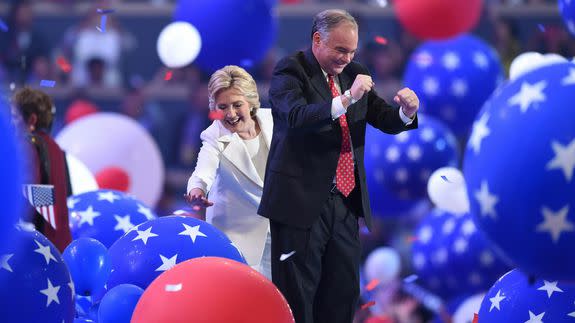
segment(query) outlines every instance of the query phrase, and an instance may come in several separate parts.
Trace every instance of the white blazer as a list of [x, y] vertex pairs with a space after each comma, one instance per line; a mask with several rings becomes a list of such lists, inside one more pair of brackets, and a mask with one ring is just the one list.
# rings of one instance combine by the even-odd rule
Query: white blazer
[[[206, 221], [225, 233], [240, 250], [250, 266], [259, 266], [261, 261], [269, 227], [269, 220], [256, 214], [261, 199], [263, 188], [263, 179], [259, 175], [249, 155], [246, 147], [237, 133], [233, 133], [226, 129], [219, 120], [215, 120], [208, 128], [201, 133], [202, 146], [198, 155], [196, 168], [188, 181], [187, 189], [188, 193], [194, 188], [200, 188], [208, 193], [209, 200], [215, 204], [206, 209]], [[264, 109], [260, 108], [256, 115], [264, 140], [269, 151], [273, 128], [273, 120], [270, 109]]]

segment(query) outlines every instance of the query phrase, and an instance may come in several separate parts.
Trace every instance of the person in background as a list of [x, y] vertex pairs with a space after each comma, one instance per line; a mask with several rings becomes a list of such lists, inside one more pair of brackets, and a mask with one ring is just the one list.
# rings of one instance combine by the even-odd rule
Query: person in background
[[206, 220], [225, 233], [243, 254], [248, 264], [267, 277], [271, 279], [269, 220], [256, 214], [262, 194], [266, 164], [272, 135], [273, 123], [270, 109], [260, 109], [260, 102], [256, 83], [250, 74], [240, 67], [231, 65], [224, 67], [212, 74], [208, 84], [210, 111], [219, 113], [221, 117], [217, 119], [200, 135], [202, 142], [195, 169], [188, 182], [187, 191], [187, 200], [196, 208], [206, 208]]
[[39, 31], [33, 27], [34, 19], [32, 4], [29, 0], [13, 0], [9, 12], [7, 22], [8, 29], [5, 33], [0, 31], [0, 61], [4, 66], [8, 74], [7, 81], [16, 83], [21, 85], [27, 82], [30, 75], [34, 70], [38, 70], [39, 65], [44, 64], [48, 59], [50, 52], [49, 46], [43, 35]]
[[54, 217], [46, 219], [33, 208], [30, 210], [33, 214], [31, 219], [37, 230], [42, 233], [62, 252], [72, 240], [71, 233], [69, 228], [67, 198], [72, 193], [65, 153], [50, 135], [51, 128], [55, 112], [55, 107], [50, 97], [45, 92], [25, 87], [16, 92], [13, 96], [11, 102], [13, 114], [20, 113], [24, 126], [26, 133], [27, 140], [31, 146], [29, 157], [29, 184], [39, 184], [54, 185], [53, 197]]

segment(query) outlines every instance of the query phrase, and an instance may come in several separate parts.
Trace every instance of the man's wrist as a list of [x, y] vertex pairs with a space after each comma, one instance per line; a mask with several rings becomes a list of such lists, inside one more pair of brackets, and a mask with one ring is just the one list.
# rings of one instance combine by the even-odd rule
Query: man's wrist
[[354, 98], [353, 97], [350, 90], [346, 90], [344, 93], [344, 96], [349, 100], [350, 104], [353, 104], [357, 102], [358, 100]]

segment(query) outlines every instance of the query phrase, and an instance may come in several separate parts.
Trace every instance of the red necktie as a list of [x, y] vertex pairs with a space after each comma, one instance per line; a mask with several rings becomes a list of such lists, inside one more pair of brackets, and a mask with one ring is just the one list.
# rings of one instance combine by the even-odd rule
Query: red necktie
[[[350, 133], [345, 113], [339, 117], [339, 120], [342, 132], [342, 145], [336, 171], [336, 187], [343, 195], [347, 197], [355, 187], [354, 166], [351, 147]], [[336, 97], [340, 95], [334, 83], [333, 75], [328, 75], [329, 84], [333, 97]]]

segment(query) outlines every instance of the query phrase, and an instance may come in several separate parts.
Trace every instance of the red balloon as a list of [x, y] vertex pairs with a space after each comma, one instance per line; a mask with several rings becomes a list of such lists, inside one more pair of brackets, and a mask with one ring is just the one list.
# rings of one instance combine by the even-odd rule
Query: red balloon
[[483, 5], [481, 0], [395, 0], [394, 3], [398, 18], [402, 26], [417, 37], [426, 40], [435, 40], [453, 37], [471, 30], [478, 22], [481, 15]]
[[137, 304], [130, 323], [164, 322], [228, 322], [245, 323], [260, 322], [291, 323], [295, 322], [290, 308], [286, 300], [273, 283], [247, 265], [228, 259], [216, 257], [203, 257], [185, 261], [158, 276], [146, 289]]
[[100, 189], [110, 189], [119, 191], [124, 192], [128, 192], [130, 188], [130, 179], [128, 173], [122, 169], [118, 167], [108, 167], [99, 171], [95, 176], [96, 181]]
[[82, 99], [78, 99], [71, 103], [66, 112], [65, 117], [65, 123], [66, 125], [82, 117], [95, 113], [99, 112], [99, 108], [90, 102]]

